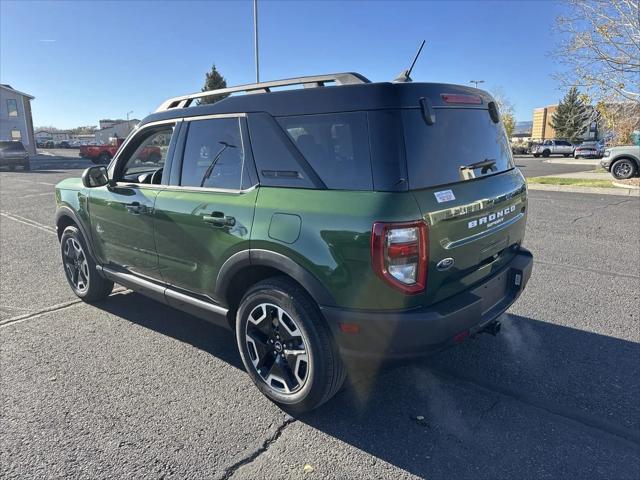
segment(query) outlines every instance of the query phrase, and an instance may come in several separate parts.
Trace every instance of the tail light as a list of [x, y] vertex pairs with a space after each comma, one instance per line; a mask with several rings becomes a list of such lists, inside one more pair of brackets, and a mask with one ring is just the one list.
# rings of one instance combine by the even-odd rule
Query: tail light
[[424, 290], [427, 276], [428, 252], [427, 246], [428, 232], [426, 224], [421, 221], [406, 223], [387, 223], [377, 222], [373, 224], [371, 243], [372, 266], [375, 272], [386, 282], [407, 294], [415, 294]]

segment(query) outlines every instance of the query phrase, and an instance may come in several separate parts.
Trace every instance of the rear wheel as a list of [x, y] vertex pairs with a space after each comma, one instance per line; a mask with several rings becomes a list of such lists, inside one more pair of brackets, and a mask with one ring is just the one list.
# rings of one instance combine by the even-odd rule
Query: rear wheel
[[286, 278], [276, 277], [259, 282], [245, 294], [237, 314], [236, 333], [239, 351], [248, 374], [261, 392], [284, 409], [292, 413], [299, 413], [316, 408], [331, 398], [338, 391], [345, 379], [346, 372], [327, 326], [314, 302], [302, 288]]
[[149, 162], [158, 164], [162, 158], [160, 154], [156, 153], [153, 153], [149, 155], [148, 160]]
[[631, 178], [635, 176], [637, 171], [637, 167], [632, 160], [627, 158], [622, 159], [618, 160], [613, 164], [611, 168], [611, 172], [614, 178], [619, 179], [627, 179]]
[[108, 153], [104, 152], [105, 153], [101, 153], [98, 158], [98, 163], [101, 164], [107, 164], [110, 162], [111, 158], [111, 157]]
[[96, 264], [88, 253], [85, 241], [77, 227], [70, 226], [65, 229], [61, 238], [61, 249], [62, 259], [66, 277], [69, 284], [76, 295], [83, 300], [87, 302], [92, 302], [100, 300], [106, 297], [111, 293], [114, 284], [100, 275], [96, 269]]
[[540, 156], [540, 154], [534, 154], [532, 155], [536, 158], [539, 158]]

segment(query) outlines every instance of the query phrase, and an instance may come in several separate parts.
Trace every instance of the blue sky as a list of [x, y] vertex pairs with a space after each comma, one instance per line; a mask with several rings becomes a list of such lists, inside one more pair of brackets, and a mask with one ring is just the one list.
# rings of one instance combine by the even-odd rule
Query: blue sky
[[[201, 90], [205, 73], [214, 61], [230, 85], [254, 81], [252, 1], [231, 1], [50, 2], [0, 0], [0, 81], [37, 97], [33, 102], [34, 124], [66, 128], [97, 123], [100, 118], [123, 118], [133, 109], [132, 117], [142, 118], [156, 108], [165, 98]], [[357, 71], [375, 81], [390, 80], [407, 67], [422, 38], [428, 42], [411, 76], [416, 80], [467, 84], [472, 79], [485, 79], [484, 87], [490, 91], [499, 87], [514, 104], [517, 121], [531, 120], [533, 107], [557, 102], [562, 95], [552, 75], [557, 63], [547, 57], [557, 41], [550, 28], [562, 5], [553, 1], [342, 1], [259, 1], [261, 80], [340, 71]]]

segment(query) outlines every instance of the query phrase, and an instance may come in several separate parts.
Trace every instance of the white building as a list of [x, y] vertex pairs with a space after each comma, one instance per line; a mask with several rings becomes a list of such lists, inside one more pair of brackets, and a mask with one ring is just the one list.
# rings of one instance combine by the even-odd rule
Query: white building
[[14, 89], [10, 85], [0, 84], [0, 140], [5, 141], [21, 141], [28, 153], [32, 154], [36, 153], [36, 145], [32, 117], [30, 101], [36, 98], [32, 96]]
[[[132, 119], [128, 121], [122, 121], [96, 131], [95, 134], [95, 139], [97, 143], [109, 143], [110, 138], [126, 138], [128, 135], [141, 120]], [[102, 125], [103, 120], [99, 121]]]

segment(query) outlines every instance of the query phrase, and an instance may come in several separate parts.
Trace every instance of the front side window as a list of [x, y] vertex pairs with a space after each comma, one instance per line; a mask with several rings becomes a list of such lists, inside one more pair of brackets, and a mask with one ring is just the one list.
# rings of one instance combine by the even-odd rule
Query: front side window
[[197, 120], [191, 121], [189, 125], [182, 163], [181, 186], [240, 190], [241, 186], [244, 160], [244, 149], [240, 127], [240, 118], [215, 118], [217, 119]]
[[17, 117], [18, 115], [17, 101], [14, 99], [7, 99], [7, 102], [8, 116], [13, 117]]
[[21, 141], [22, 137], [21, 135], [21, 131], [17, 129], [13, 129], [12, 131], [11, 129], [11, 137], [13, 141]]
[[146, 133], [140, 133], [141, 139], [137, 146], [133, 145], [134, 150], [130, 156], [125, 154], [127, 159], [122, 171], [122, 178], [128, 182], [139, 183], [151, 183], [158, 184], [161, 180], [162, 170], [167, 157], [169, 147], [174, 128], [172, 124], [152, 129]]
[[329, 189], [371, 190], [373, 186], [371, 167], [371, 160], [367, 127], [367, 118], [365, 112], [350, 112], [346, 113], [310, 115], [287, 117], [279, 117], [277, 120], [318, 175]]

